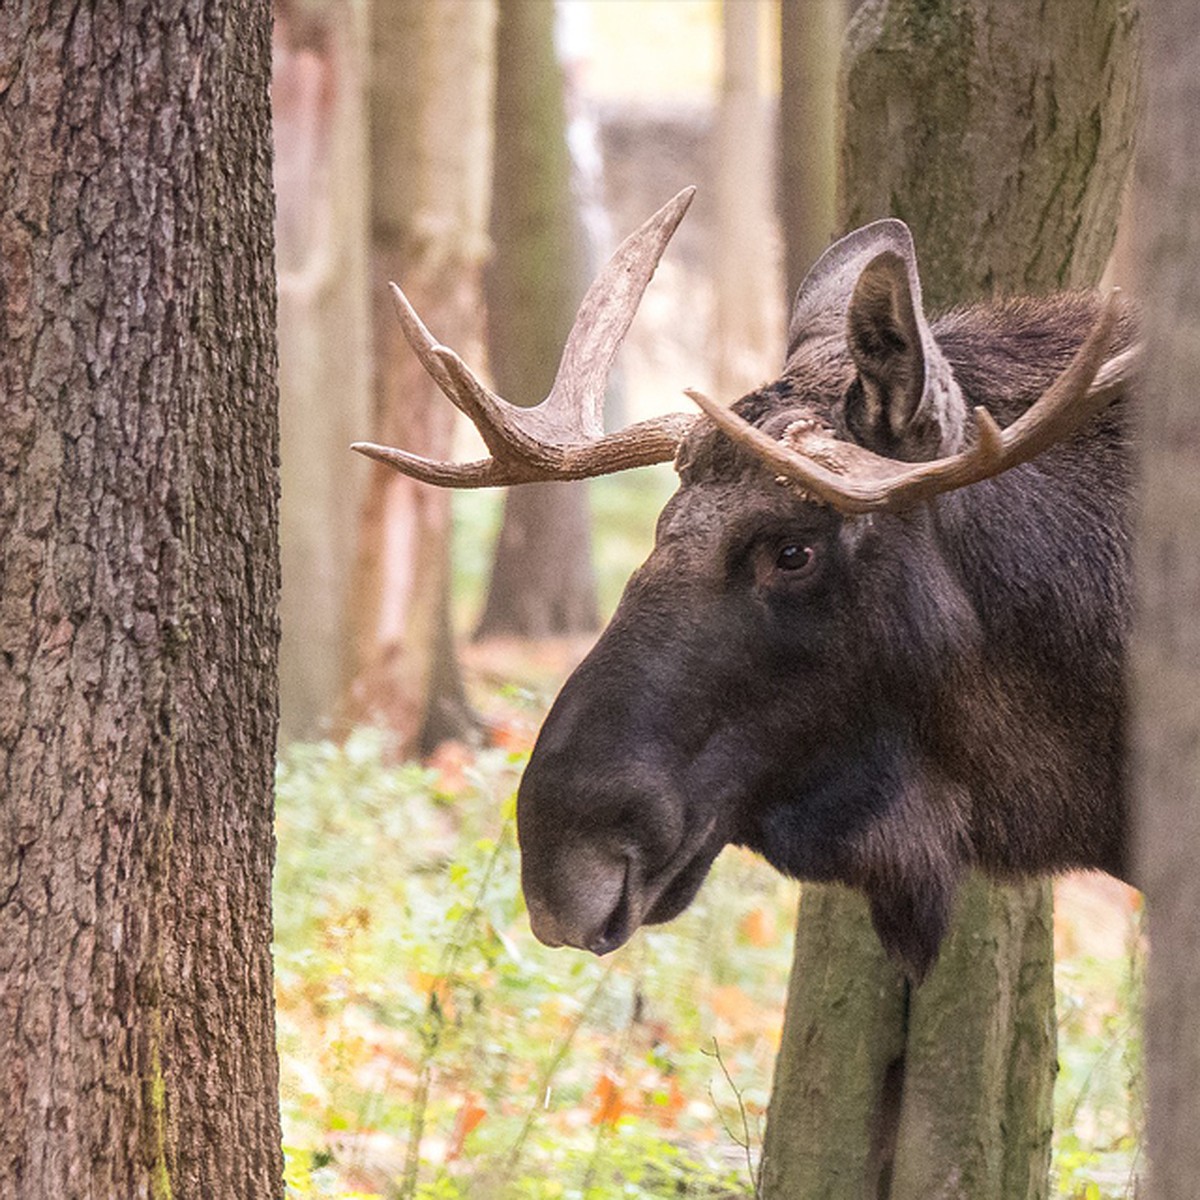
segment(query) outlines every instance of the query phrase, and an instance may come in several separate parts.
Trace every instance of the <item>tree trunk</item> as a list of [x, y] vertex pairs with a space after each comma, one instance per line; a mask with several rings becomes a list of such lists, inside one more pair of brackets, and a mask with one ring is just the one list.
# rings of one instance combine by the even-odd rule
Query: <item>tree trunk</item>
[[1200, 345], [1196, 333], [1200, 320], [1200, 131], [1195, 117], [1200, 108], [1200, 11], [1184, 0], [1156, 0], [1146, 6], [1148, 111], [1138, 169], [1138, 210], [1141, 215], [1141, 289], [1146, 321], [1146, 376], [1140, 424], [1140, 515], [1134, 543], [1138, 598], [1133, 661], [1134, 811], [1139, 814], [1138, 866], [1146, 896], [1151, 946], [1147, 985], [1147, 1035], [1149, 1200], [1188, 1200], [1196, 1194], [1200, 1173], [1200, 960], [1195, 947], [1200, 911], [1200, 626], [1195, 619], [1200, 583]]
[[[863, 931], [866, 907], [851, 893], [806, 887], [801, 909], [794, 976], [764, 1152], [764, 1195], [792, 1199], [861, 1196], [891, 1200], [1027, 1200], [1048, 1195], [1054, 1056], [1051, 892], [1047, 883], [1002, 889], [976, 878], [964, 889], [951, 935], [928, 982], [910, 993]], [[1041, 292], [1098, 281], [1114, 238], [1136, 114], [1135, 22], [1120, 0], [1103, 0], [1082, 34], [1077, 15], [1059, 6], [979, 0], [868, 0], [851, 24], [841, 81], [846, 122], [841, 154], [844, 228], [892, 214], [908, 220], [916, 239], [927, 303], [935, 309], [997, 293]], [[839, 1081], [821, 1108], [805, 1101], [805, 1079]], [[879, 1003], [866, 1014], [844, 997], [871, 979]], [[832, 1051], [857, 1044], [852, 1075]]]
[[767, 115], [760, 91], [760, 18], [764, 9], [758, 0], [725, 0], [722, 10], [723, 69], [717, 117], [717, 165], [715, 180], [717, 222], [714, 269], [716, 338], [715, 373], [717, 394], [729, 401], [753, 389], [771, 375], [776, 348], [782, 340], [782, 332], [772, 328], [768, 315], [769, 289], [763, 288], [763, 259], [773, 245], [769, 201], [771, 181]]
[[[455, 411], [406, 345], [387, 294], [387, 280], [399, 281], [434, 335], [470, 360], [481, 337], [480, 273], [486, 250], [486, 218], [491, 167], [490, 117], [494, 7], [488, 0], [401, 0], [372, 6], [371, 172], [372, 302], [376, 364], [374, 440], [436, 458], [451, 458]], [[439, 734], [471, 725], [449, 638], [449, 588], [450, 494], [377, 465], [371, 468], [363, 514], [354, 596], [356, 678], [350, 700], [351, 716], [387, 724], [407, 743], [427, 747]]]
[[[571, 163], [567, 145], [563, 74], [554, 46], [555, 5], [539, 0], [500, 0], [496, 42], [497, 64], [495, 115], [496, 146], [491, 228], [496, 251], [487, 276], [489, 357], [498, 392], [515, 403], [536, 404], [548, 393], [586, 281], [587, 258], [571, 186]], [[599, 627], [586, 482], [533, 484], [508, 490], [487, 597], [475, 637], [509, 635], [535, 638], [593, 631]]]
[[780, 107], [780, 213], [785, 236], [785, 275], [789, 311], [804, 276], [837, 232], [837, 140], [836, 105], [838, 57], [849, 8], [847, 0], [808, 0], [807, 4], [784, 1], [780, 13], [781, 90]]
[[272, 93], [274, 123], [282, 463], [281, 542], [283, 578], [280, 662], [281, 732], [285, 738], [312, 737], [336, 709], [350, 681], [352, 667], [348, 609], [359, 508], [368, 468], [346, 448], [368, 428], [371, 384], [367, 260], [368, 219], [366, 93], [367, 49], [366, 7], [357, 0], [326, 0], [301, 6], [276, 0], [275, 52]]
[[22, 1200], [283, 1196], [271, 979], [272, 784], [277, 716], [277, 443], [269, 103], [270, 10], [266, 0], [161, 0], [135, 7], [65, 6], [34, 0], [0, 10], [0, 532], [0, 1060], [0, 1196]]

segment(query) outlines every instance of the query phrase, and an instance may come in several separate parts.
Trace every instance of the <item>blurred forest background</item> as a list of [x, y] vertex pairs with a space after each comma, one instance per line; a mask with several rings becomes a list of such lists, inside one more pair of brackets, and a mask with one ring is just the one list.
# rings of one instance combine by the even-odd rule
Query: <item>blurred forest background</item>
[[[656, 514], [674, 485], [668, 466], [595, 481], [448, 495], [371, 465], [347, 451], [353, 440], [379, 441], [440, 458], [479, 458], [481, 445], [415, 361], [396, 325], [385, 283], [399, 281], [432, 331], [515, 402], [535, 403], [548, 391], [575, 308], [593, 274], [617, 243], [680, 188], [695, 183], [700, 192], [646, 295], [609, 388], [609, 426], [684, 407], [685, 385], [730, 399], [778, 373], [788, 295], [836, 231], [834, 101], [838, 48], [852, 5], [846, 0], [731, 0], [276, 0], [274, 90], [282, 425], [282, 726], [275, 898], [277, 995], [289, 1195], [311, 1197], [753, 1196], [773, 1063], [780, 1039], [798, 891], [750, 856], [728, 849], [690, 912], [605, 959], [540, 947], [529, 934], [519, 893], [511, 795], [550, 698], [613, 610], [626, 577], [648, 552]], [[1139, 1007], [1143, 952], [1137, 894], [1104, 877], [1060, 880], [1055, 913], [1060, 1071], [1055, 1094], [1054, 1188], [1087, 1199], [1134, 1195], [1141, 1127]], [[781, 77], [792, 71], [791, 106], [780, 112]]]

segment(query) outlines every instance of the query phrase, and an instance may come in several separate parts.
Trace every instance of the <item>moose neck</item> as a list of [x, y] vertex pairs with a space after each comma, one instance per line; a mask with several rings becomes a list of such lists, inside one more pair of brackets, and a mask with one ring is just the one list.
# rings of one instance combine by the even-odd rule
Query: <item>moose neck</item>
[[[954, 777], [973, 780], [971, 840], [982, 866], [1004, 875], [1099, 864], [1117, 876], [1127, 877], [1124, 801], [1124, 662], [1131, 613], [1129, 511], [1131, 480], [1126, 407], [1120, 400], [1083, 431], [1027, 465], [936, 500], [929, 508], [941, 553], [965, 592], [980, 627], [979, 656], [958, 666], [930, 710], [929, 747]], [[986, 403], [1003, 425], [1019, 414], [1042, 383], [1024, 365], [1035, 360], [1048, 375], [1075, 350], [1082, 316], [1096, 302], [1089, 296], [1068, 296], [1010, 307], [999, 321], [988, 308], [954, 314], [934, 327], [971, 404]]]

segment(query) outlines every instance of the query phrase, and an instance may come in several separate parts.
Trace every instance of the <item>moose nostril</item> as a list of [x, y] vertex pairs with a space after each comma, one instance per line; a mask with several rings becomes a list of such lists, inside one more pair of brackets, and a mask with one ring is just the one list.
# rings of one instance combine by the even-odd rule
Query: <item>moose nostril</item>
[[625, 939], [619, 935], [611, 933], [606, 931], [589, 942], [586, 948], [595, 955], [602, 956], [622, 945]]
[[603, 926], [591, 937], [587, 940], [586, 948], [597, 956], [601, 956], [621, 946], [630, 936], [630, 915], [631, 911], [630, 896], [629, 863], [626, 859], [624, 876], [619, 899]]

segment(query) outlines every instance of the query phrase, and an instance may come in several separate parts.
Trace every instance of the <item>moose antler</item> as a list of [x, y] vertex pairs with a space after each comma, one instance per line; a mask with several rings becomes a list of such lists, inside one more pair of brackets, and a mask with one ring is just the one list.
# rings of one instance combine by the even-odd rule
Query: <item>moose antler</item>
[[469, 463], [441, 462], [373, 443], [354, 443], [352, 449], [422, 481], [447, 487], [470, 488], [549, 480], [579, 479], [669, 460], [696, 417], [682, 412], [644, 421], [613, 434], [603, 435], [602, 413], [607, 374], [667, 244], [691, 202], [695, 188], [685, 188], [621, 244], [586, 293], [569, 336], [552, 389], [542, 402], [529, 408], [510, 403], [487, 389], [453, 350], [436, 342], [397, 284], [391, 286], [403, 332], [421, 362], [449, 400], [475, 423], [492, 457]]
[[900, 510], [932, 496], [983, 480], [1031, 459], [1072, 433], [1111, 402], [1131, 380], [1141, 351], [1137, 344], [1106, 360], [1119, 310], [1114, 288], [1091, 331], [1067, 367], [1041, 397], [1018, 419], [1002, 431], [985, 407], [974, 408], [978, 439], [970, 449], [944, 458], [914, 463], [882, 457], [854, 443], [839, 440], [812, 421], [797, 421], [778, 441], [717, 402], [692, 389], [685, 393], [733, 440], [749, 449], [779, 475], [800, 484], [810, 495], [847, 514]]
[[[453, 350], [436, 342], [398, 286], [391, 285], [402, 329], [418, 358], [446, 396], [474, 422], [492, 457], [469, 463], [441, 462], [374, 443], [354, 443], [352, 449], [424, 482], [446, 487], [471, 488], [539, 481], [581, 479], [671, 459], [697, 418], [678, 412], [637, 423], [617, 433], [603, 435], [602, 410], [606, 377], [654, 270], [693, 197], [695, 188], [683, 189], [619, 247], [586, 293], [567, 341], [553, 387], [544, 401], [530, 408], [512, 404], [487, 389]], [[703, 394], [689, 389], [685, 393], [733, 440], [748, 448], [781, 476], [800, 484], [807, 493], [847, 514], [900, 510], [930, 497], [994, 476], [1039, 454], [1074, 431], [1113, 400], [1131, 380], [1141, 353], [1139, 344], [1105, 360], [1118, 314], [1115, 289], [1071, 363], [1028, 411], [1002, 431], [984, 407], [974, 409], [978, 436], [972, 448], [946, 458], [913, 463], [882, 457], [858, 445], [837, 439], [813, 421], [797, 421], [778, 441]]]

